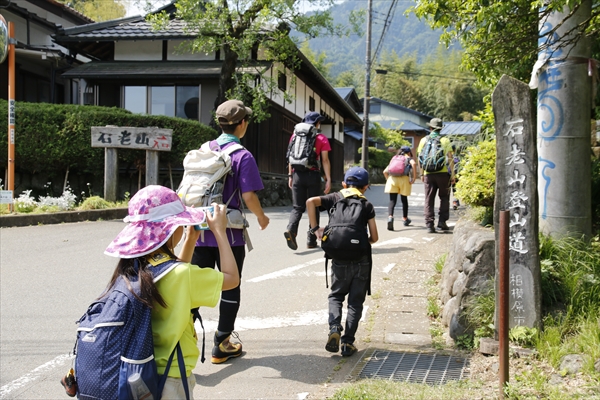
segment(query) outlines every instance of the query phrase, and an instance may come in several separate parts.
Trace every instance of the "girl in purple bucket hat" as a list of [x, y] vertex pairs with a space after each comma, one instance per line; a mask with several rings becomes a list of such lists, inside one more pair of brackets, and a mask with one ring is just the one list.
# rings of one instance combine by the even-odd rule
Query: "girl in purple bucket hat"
[[[128, 224], [107, 247], [104, 254], [120, 258], [107, 290], [113, 286], [120, 275], [125, 279], [139, 279], [141, 283], [141, 299], [151, 310], [152, 326], [154, 341], [154, 353], [159, 375], [163, 374], [169, 357], [179, 341], [184, 356], [188, 387], [191, 394], [196, 381], [192, 372], [198, 360], [199, 352], [191, 310], [200, 306], [215, 307], [219, 302], [221, 291], [238, 287], [239, 275], [235, 260], [226, 235], [227, 218], [225, 205], [212, 204], [214, 212], [186, 207], [174, 191], [163, 186], [151, 185], [140, 190], [129, 200], [128, 215], [124, 220]], [[221, 271], [198, 267], [190, 263], [200, 232], [193, 227], [206, 222], [214, 234], [219, 248]], [[161, 398], [176, 399], [185, 399], [185, 391], [179, 368], [170, 368]], [[174, 253], [176, 245], [184, 238], [178, 256]], [[172, 263], [166, 269], [160, 265], [168, 261]]]

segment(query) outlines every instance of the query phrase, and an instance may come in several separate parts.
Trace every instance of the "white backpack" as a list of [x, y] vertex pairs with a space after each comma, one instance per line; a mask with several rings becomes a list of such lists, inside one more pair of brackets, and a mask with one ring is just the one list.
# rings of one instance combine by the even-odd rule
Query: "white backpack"
[[[190, 150], [183, 161], [184, 171], [184, 175], [177, 191], [177, 193], [186, 206], [207, 207], [213, 202], [220, 203], [224, 203], [223, 196], [223, 188], [227, 177], [231, 172], [231, 154], [236, 151], [245, 148], [240, 144], [235, 144], [230, 146], [223, 150], [219, 148], [214, 150], [210, 148], [210, 142], [205, 142], [199, 150]], [[230, 197], [225, 204], [229, 204], [231, 198]]]
[[[245, 148], [240, 144], [233, 144], [222, 150], [217, 145], [214, 150], [210, 148], [210, 142], [206, 142], [197, 150], [190, 150], [183, 161], [184, 175], [177, 191], [178, 195], [187, 206], [202, 207], [209, 207], [213, 203], [228, 205], [236, 194], [240, 197], [240, 209], [227, 208], [227, 228], [242, 229], [249, 252], [253, 249], [247, 229], [249, 224], [243, 211], [243, 203], [240, 191], [236, 189], [229, 199], [225, 202], [223, 198], [223, 190], [226, 179], [231, 174], [231, 153]], [[203, 230], [208, 229], [208, 225], [199, 227]], [[200, 239], [204, 241], [203, 231]]]

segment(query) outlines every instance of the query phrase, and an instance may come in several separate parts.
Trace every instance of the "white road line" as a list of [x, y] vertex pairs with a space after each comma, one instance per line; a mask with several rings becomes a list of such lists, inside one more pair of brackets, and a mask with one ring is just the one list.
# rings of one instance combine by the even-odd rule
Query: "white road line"
[[372, 247], [380, 247], [390, 245], [403, 244], [407, 244], [412, 243], [415, 241], [411, 238], [405, 237], [399, 237], [382, 242], [378, 242], [372, 245]]
[[396, 263], [390, 263], [392, 264], [388, 264], [383, 270], [384, 273], [388, 274], [396, 265]]
[[[256, 317], [240, 318], [236, 318], [236, 331], [241, 331], [265, 329], [280, 328], [291, 326], [303, 326], [326, 325], [328, 320], [328, 309], [303, 312], [297, 312], [288, 317], [274, 317], [260, 318]], [[218, 320], [204, 320], [204, 327], [206, 332], [214, 332], [217, 328]], [[360, 321], [366, 321], [366, 317], [369, 306], [364, 306]], [[347, 310], [344, 306], [342, 320], [345, 321]], [[201, 328], [198, 322], [196, 326], [196, 331], [201, 333]]]
[[306, 263], [290, 267], [267, 274], [247, 280], [246, 282], [256, 282], [283, 277], [293, 276], [295, 271], [305, 268], [312, 265], [325, 262], [325, 258], [317, 258], [319, 259], [312, 260]]
[[55, 368], [62, 365], [65, 361], [70, 359], [73, 357], [69, 354], [63, 354], [48, 362], [36, 368], [30, 372], [23, 376], [5, 385], [0, 388], [0, 399], [6, 398], [13, 391], [33, 382], [42, 376], [46, 372]]

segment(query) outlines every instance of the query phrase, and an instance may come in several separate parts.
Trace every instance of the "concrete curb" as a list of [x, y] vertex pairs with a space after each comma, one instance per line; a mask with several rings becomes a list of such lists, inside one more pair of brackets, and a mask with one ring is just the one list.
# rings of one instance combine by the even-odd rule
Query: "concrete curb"
[[125, 218], [128, 214], [128, 208], [119, 208], [79, 211], [71, 211], [42, 214], [30, 214], [8, 215], [0, 216], [0, 227], [16, 227], [42, 225], [56, 224], [74, 222], [105, 220], [115, 220]]

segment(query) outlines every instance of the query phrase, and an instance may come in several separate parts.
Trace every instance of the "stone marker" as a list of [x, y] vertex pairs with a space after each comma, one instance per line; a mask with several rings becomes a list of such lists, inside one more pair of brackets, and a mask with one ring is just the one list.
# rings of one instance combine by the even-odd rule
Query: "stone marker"
[[[496, 308], [499, 300], [498, 283], [500, 240], [499, 217], [501, 209], [510, 211], [509, 234], [509, 324], [510, 328], [517, 326], [539, 327], [541, 315], [540, 271], [538, 225], [537, 174], [537, 159], [536, 138], [532, 114], [532, 106], [529, 85], [505, 75], [498, 82], [492, 96], [492, 103], [495, 120], [496, 142], [496, 173], [494, 215], [496, 242]], [[496, 333], [499, 329], [498, 311], [496, 317]]]

